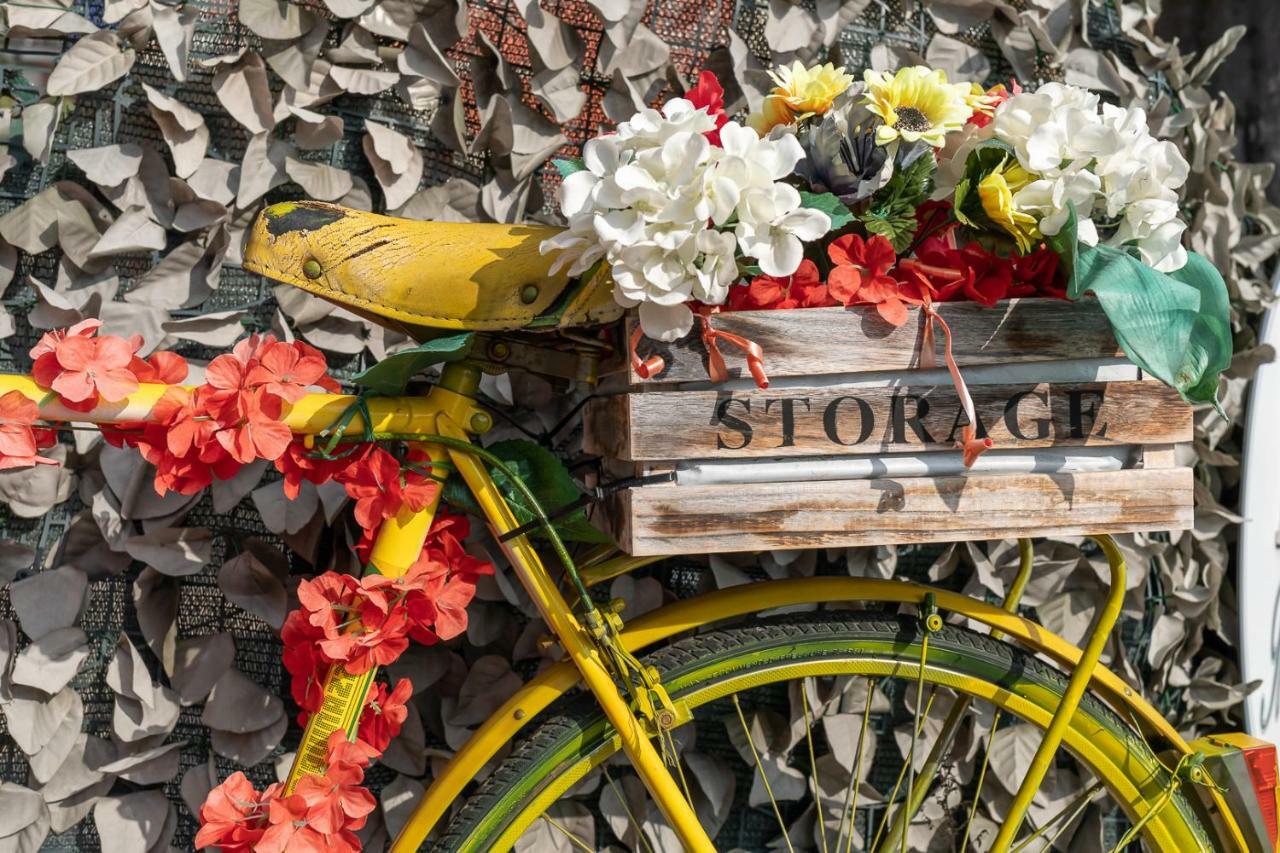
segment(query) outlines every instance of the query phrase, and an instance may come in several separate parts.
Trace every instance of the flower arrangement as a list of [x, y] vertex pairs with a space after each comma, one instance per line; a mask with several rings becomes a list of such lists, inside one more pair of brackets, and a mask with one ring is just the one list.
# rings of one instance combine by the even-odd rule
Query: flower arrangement
[[[540, 247], [571, 275], [585, 276], [607, 266], [619, 305], [637, 308], [642, 334], [666, 342], [684, 337], [700, 319], [713, 380], [723, 378], [716, 338], [743, 346], [758, 384], [768, 383], [758, 347], [715, 331], [710, 317], [720, 311], [869, 305], [888, 323], [900, 327], [917, 307], [932, 326], [938, 301], [973, 300], [989, 306], [1012, 297], [1098, 298], [1130, 358], [1194, 402], [1215, 402], [1219, 375], [1230, 359], [1229, 321], [1223, 279], [1207, 262], [1183, 248], [1178, 194], [1190, 170], [1174, 144], [1152, 137], [1144, 110], [1101, 104], [1096, 93], [1054, 82], [1035, 90], [949, 81], [944, 71], [918, 66], [865, 74], [860, 84], [842, 68], [796, 64], [773, 71], [774, 88], [743, 124], [726, 116], [723, 91], [714, 75], [704, 71], [693, 89], [655, 109], [645, 109], [585, 145], [581, 161], [555, 161], [563, 177], [558, 199], [568, 227]], [[642, 377], [661, 369], [661, 359], [637, 357], [632, 339], [632, 363]]]

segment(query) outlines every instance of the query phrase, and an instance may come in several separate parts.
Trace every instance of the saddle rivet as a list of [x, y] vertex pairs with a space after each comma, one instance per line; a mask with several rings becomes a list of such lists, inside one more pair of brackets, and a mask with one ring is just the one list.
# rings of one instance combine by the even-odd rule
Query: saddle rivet
[[322, 274], [322, 269], [320, 263], [314, 259], [309, 259], [304, 264], [302, 269], [305, 276], [310, 279], [318, 279]]
[[533, 303], [537, 299], [539, 292], [538, 286], [533, 284], [528, 284], [523, 287], [520, 293], [520, 299], [525, 304]]
[[484, 433], [490, 430], [493, 426], [492, 418], [487, 412], [481, 411], [476, 411], [471, 416], [469, 422], [471, 432], [478, 434]]
[[491, 344], [489, 352], [492, 358], [499, 361], [503, 361], [510, 357], [511, 353], [510, 345], [503, 341], [496, 341]]

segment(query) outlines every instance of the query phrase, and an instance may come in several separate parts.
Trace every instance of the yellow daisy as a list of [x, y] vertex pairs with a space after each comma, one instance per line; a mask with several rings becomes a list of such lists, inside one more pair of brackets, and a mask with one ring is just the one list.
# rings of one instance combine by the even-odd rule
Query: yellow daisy
[[761, 112], [752, 114], [747, 123], [762, 135], [776, 125], [793, 124], [810, 116], [824, 114], [830, 110], [835, 99], [853, 83], [854, 78], [845, 72], [844, 67], [834, 67], [831, 63], [807, 68], [797, 60], [790, 66], [781, 66], [769, 73], [776, 85], [766, 97]]
[[1007, 160], [979, 182], [978, 192], [984, 211], [991, 220], [1002, 228], [1014, 238], [1021, 254], [1026, 254], [1041, 237], [1036, 219], [1031, 215], [1015, 208], [1013, 196], [1036, 178], [1025, 170], [1015, 161]]
[[877, 131], [877, 142], [885, 146], [901, 138], [910, 143], [922, 139], [935, 148], [943, 147], [947, 133], [961, 128], [973, 112], [970, 102], [973, 92], [969, 83], [948, 84], [945, 71], [921, 66], [900, 68], [896, 73], [865, 71], [866, 94], [864, 101], [870, 111], [879, 116], [884, 123]]

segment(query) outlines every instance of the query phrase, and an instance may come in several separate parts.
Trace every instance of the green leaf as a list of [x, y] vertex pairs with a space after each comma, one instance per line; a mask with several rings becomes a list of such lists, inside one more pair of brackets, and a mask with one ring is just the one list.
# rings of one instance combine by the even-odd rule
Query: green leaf
[[918, 225], [913, 208], [905, 206], [883, 214], [874, 210], [864, 213], [860, 218], [869, 234], [884, 236], [892, 245], [895, 252], [901, 252], [911, 244]]
[[552, 160], [552, 164], [556, 167], [562, 179], [574, 173], [585, 169], [585, 163], [580, 159], [562, 159], [558, 158]]
[[413, 348], [400, 351], [377, 363], [354, 377], [352, 381], [357, 385], [382, 394], [392, 396], [401, 394], [414, 375], [432, 364], [460, 360], [468, 355], [475, 334], [468, 332], [433, 339]]
[[1186, 266], [1170, 275], [1158, 272], [1123, 250], [1103, 245], [1093, 247], [1078, 246], [1075, 272], [1080, 290], [1094, 293], [1112, 324], [1118, 341], [1132, 361], [1178, 391], [1188, 402], [1217, 404], [1216, 398], [1220, 374], [1230, 363], [1232, 351], [1228, 298], [1225, 283], [1216, 269], [1204, 258], [1192, 252]]
[[[537, 443], [522, 439], [498, 441], [486, 449], [500, 458], [527, 484], [548, 516], [553, 516], [556, 510], [578, 499], [581, 491], [564, 465], [557, 456]], [[563, 541], [570, 542], [604, 543], [611, 540], [589, 523], [583, 508], [551, 522]], [[501, 472], [494, 471], [492, 475], [520, 524], [531, 522], [536, 516], [523, 498]], [[466, 486], [456, 477], [451, 477], [446, 484], [443, 497], [451, 505], [478, 513], [479, 509]], [[535, 536], [546, 536], [540, 530]]]
[[831, 220], [831, 230], [836, 231], [842, 229], [854, 220], [854, 216], [838, 197], [829, 192], [815, 193], [801, 190], [801, 207], [818, 210], [827, 214]]
[[1057, 234], [1045, 237], [1046, 244], [1058, 255], [1066, 292], [1069, 299], [1078, 299], [1081, 294], [1081, 281], [1078, 270], [1078, 253], [1077, 218], [1074, 202], [1067, 200], [1068, 218]]

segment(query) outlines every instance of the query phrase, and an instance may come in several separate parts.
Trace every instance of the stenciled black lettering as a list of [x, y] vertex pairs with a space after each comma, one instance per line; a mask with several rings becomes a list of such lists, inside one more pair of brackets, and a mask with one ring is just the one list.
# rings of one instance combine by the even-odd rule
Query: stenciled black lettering
[[[1073, 389], [1068, 391], [1070, 435], [1073, 439], [1082, 439], [1096, 427], [1098, 409], [1105, 396], [1102, 391], [1091, 389]], [[1085, 414], [1089, 416], [1089, 429], [1085, 430], [1084, 421]], [[1094, 399], [1086, 410], [1085, 401], [1088, 396]], [[1105, 423], [1102, 429], [1097, 432], [1100, 437], [1106, 435]]]
[[[842, 396], [836, 398], [829, 403], [824, 411], [823, 420], [825, 434], [830, 441], [840, 446], [850, 446], [864, 443], [870, 436], [874, 427], [874, 414], [870, 405], [864, 400], [851, 396]], [[859, 417], [859, 431], [857, 437], [850, 441], [842, 440], [839, 432], [841, 404], [851, 400], [857, 406]]]
[[[963, 427], [969, 423], [963, 407], [957, 399], [957, 412], [950, 432], [946, 440], [946, 444], [954, 444]], [[975, 436], [980, 439], [988, 437], [988, 431], [981, 419], [981, 415], [975, 403], [975, 417], [977, 422], [975, 426]]]
[[1007, 401], [1004, 411], [1004, 420], [1009, 433], [1015, 438], [1026, 441], [1046, 439], [1050, 433], [1052, 418], [1034, 418], [1035, 428], [1035, 435], [1028, 435], [1024, 433], [1019, 422], [1018, 410], [1023, 400], [1030, 396], [1037, 397], [1046, 407], [1050, 406], [1047, 392], [1033, 390], [1016, 393]]
[[[906, 443], [906, 427], [910, 426], [913, 432], [919, 441], [926, 444], [932, 444], [936, 442], [922, 424], [922, 420], [927, 414], [929, 410], [929, 404], [927, 400], [919, 396], [910, 394], [903, 394], [892, 398], [890, 415], [893, 439], [894, 443]], [[912, 401], [914, 405], [914, 413], [908, 417], [906, 413], [906, 401]]]
[[720, 400], [716, 407], [714, 424], [721, 425], [741, 435], [741, 443], [733, 444], [726, 442], [723, 433], [717, 432], [717, 449], [740, 450], [748, 446], [753, 438], [753, 429], [750, 423], [734, 415], [729, 413], [729, 407], [736, 402], [741, 408], [743, 413], [749, 415], [751, 411], [751, 400], [731, 397]]
[[807, 412], [811, 410], [809, 397], [802, 398], [778, 398], [766, 400], [764, 410], [766, 414], [770, 411], [771, 405], [776, 402], [780, 404], [782, 419], [782, 442], [776, 447], [789, 447], [795, 445], [795, 403], [803, 403]]

